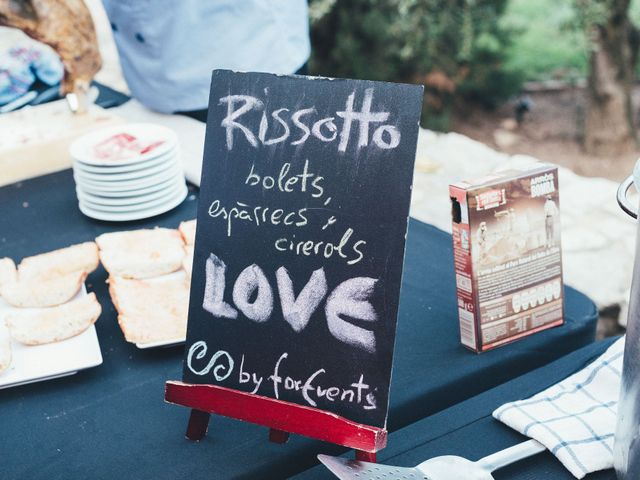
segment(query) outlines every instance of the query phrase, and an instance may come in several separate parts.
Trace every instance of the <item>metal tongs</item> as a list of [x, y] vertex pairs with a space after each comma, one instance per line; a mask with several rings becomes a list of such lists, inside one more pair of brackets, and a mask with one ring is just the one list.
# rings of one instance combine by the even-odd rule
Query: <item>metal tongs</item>
[[458, 456], [441, 456], [432, 458], [412, 468], [391, 466], [323, 455], [318, 455], [318, 459], [338, 478], [344, 480], [402, 479], [413, 480], [493, 480], [492, 472], [508, 465], [542, 452], [546, 450], [544, 446], [535, 440], [529, 440], [493, 454], [474, 462]]

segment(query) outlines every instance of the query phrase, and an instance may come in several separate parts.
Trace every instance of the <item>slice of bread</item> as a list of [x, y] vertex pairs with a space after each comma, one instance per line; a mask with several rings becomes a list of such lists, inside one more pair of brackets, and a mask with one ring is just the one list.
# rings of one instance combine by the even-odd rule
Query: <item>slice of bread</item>
[[60, 276], [74, 272], [83, 271], [89, 274], [96, 269], [99, 262], [97, 245], [93, 242], [85, 242], [83, 243], [74, 245], [34, 256], [24, 258], [18, 266], [18, 273], [20, 280], [36, 278], [51, 278]]
[[196, 221], [194, 218], [193, 220], [185, 221], [181, 222], [178, 229], [186, 245], [192, 245], [195, 243]]
[[0, 258], [0, 289], [4, 284], [15, 283], [17, 280], [17, 273], [15, 264], [11, 258], [6, 257], [4, 258]]
[[109, 277], [109, 289], [112, 300], [118, 312], [118, 321], [127, 341], [133, 343], [148, 343], [172, 340], [185, 340], [186, 332], [189, 297], [189, 290], [184, 272], [178, 272], [168, 276], [147, 280], [139, 280], [114, 277]]
[[0, 320], [0, 372], [4, 371], [10, 366], [12, 358], [11, 339], [8, 329], [4, 323], [4, 321]]
[[194, 253], [194, 245], [185, 245], [184, 249], [185, 251], [185, 255], [183, 259], [183, 268], [187, 275], [188, 280], [190, 281], [192, 274], [192, 269]]
[[99, 248], [100, 261], [111, 276], [136, 279], [155, 277], [173, 272], [181, 268], [184, 254], [182, 238], [176, 229], [157, 228], [108, 233], [95, 238]]
[[15, 310], [6, 315], [6, 320], [11, 336], [16, 340], [27, 345], [39, 345], [64, 340], [80, 334], [96, 322], [101, 312], [101, 307], [93, 292], [87, 295], [59, 306], [50, 308], [27, 310]]
[[20, 275], [18, 281], [1, 285], [0, 288], [0, 295], [7, 302], [16, 307], [33, 307], [38, 308], [55, 306], [60, 305], [68, 301], [75, 296], [80, 289], [87, 275], [85, 271], [77, 271], [51, 277], [36, 277], [23, 279]]

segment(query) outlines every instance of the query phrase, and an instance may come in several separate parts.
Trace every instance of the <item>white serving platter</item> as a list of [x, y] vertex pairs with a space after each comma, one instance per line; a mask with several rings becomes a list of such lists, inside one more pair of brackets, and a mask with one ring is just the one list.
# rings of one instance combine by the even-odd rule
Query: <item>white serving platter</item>
[[[74, 337], [58, 342], [35, 346], [27, 346], [11, 339], [12, 359], [10, 366], [4, 371], [0, 373], [0, 389], [53, 379], [75, 374], [79, 371], [100, 365], [103, 361], [95, 327], [92, 325], [82, 333]], [[9, 305], [0, 298], [0, 328], [7, 329], [3, 318], [7, 313], [16, 308]], [[75, 298], [87, 295], [84, 285]]]

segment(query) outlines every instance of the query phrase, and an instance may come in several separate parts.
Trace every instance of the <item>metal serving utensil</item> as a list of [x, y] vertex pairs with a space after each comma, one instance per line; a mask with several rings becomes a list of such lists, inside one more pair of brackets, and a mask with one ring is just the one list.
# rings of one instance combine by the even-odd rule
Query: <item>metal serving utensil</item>
[[370, 480], [377, 479], [410, 480], [493, 480], [492, 472], [503, 467], [537, 454], [546, 450], [545, 446], [534, 440], [529, 440], [498, 452], [473, 462], [462, 457], [447, 455], [432, 458], [412, 468], [391, 466], [348, 459], [319, 454], [318, 459], [341, 480]]
[[65, 96], [68, 106], [72, 113], [77, 114], [83, 114], [87, 112], [90, 106], [94, 103], [98, 96], [98, 89], [85, 82], [76, 82], [75, 89]]

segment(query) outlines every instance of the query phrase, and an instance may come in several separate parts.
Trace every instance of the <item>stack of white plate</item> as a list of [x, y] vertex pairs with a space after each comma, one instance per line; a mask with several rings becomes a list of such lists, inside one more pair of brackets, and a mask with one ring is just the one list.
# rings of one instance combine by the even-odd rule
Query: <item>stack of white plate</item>
[[70, 153], [73, 159], [73, 170], [80, 210], [86, 215], [95, 219], [111, 221], [127, 221], [151, 217], [169, 211], [182, 203], [188, 193], [179, 156], [178, 141], [174, 131], [162, 126], [142, 123], [121, 125], [92, 132], [76, 140], [70, 147]]

